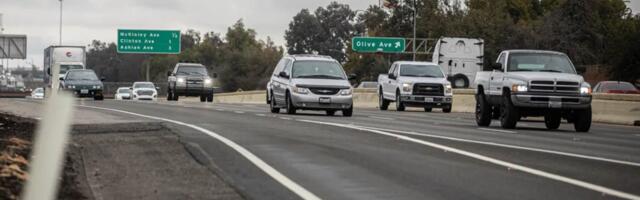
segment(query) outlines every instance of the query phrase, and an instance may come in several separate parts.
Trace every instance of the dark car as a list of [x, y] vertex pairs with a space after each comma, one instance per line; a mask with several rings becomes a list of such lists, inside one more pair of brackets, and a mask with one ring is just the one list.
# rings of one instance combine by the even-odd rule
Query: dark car
[[213, 85], [213, 79], [218, 76], [214, 73], [213, 78], [209, 76], [206, 68], [204, 65], [197, 63], [177, 63], [172, 71], [168, 71], [168, 90], [167, 101], [178, 101], [179, 96], [199, 96], [202, 103], [203, 102], [212, 102], [214, 90]]
[[616, 81], [604, 81], [600, 82], [594, 87], [593, 92], [596, 93], [604, 93], [623, 94], [640, 94], [640, 92], [635, 86], [628, 82]]
[[75, 95], [79, 97], [92, 97], [96, 100], [104, 100], [103, 91], [103, 86], [102, 79], [98, 79], [94, 71], [89, 69], [75, 69], [67, 71], [63, 78], [61, 78], [60, 88], [66, 91], [72, 92]]

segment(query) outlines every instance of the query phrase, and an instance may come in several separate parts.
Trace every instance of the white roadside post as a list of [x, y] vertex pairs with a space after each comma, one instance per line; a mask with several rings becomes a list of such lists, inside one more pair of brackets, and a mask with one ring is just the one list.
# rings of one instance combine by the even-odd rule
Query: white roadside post
[[53, 89], [53, 95], [49, 98], [45, 104], [44, 115], [38, 126], [35, 137], [32, 155], [30, 160], [29, 177], [22, 195], [22, 200], [49, 200], [56, 199], [57, 195], [58, 185], [62, 167], [64, 164], [65, 151], [69, 136], [73, 113], [73, 99], [69, 94], [61, 93], [56, 93]]

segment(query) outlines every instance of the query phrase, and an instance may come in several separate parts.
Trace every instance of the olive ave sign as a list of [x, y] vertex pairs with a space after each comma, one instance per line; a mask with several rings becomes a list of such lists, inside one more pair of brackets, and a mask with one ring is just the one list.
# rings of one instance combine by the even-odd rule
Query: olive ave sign
[[181, 49], [180, 30], [150, 30], [128, 29], [118, 29], [117, 42], [117, 53], [128, 53], [151, 54], [179, 54]]
[[353, 37], [352, 40], [352, 50], [358, 52], [371, 53], [375, 53], [379, 52], [384, 53], [401, 53], [405, 51], [406, 43], [404, 38], [383, 37]]

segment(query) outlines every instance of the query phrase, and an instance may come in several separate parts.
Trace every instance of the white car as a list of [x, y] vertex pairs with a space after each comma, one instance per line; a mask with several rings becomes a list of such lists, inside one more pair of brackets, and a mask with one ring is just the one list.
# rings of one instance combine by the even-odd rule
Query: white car
[[150, 82], [134, 82], [134, 83], [130, 89], [131, 89], [131, 99], [136, 100], [151, 100], [155, 101], [157, 97], [157, 91], [159, 88], [154, 86], [154, 84]]
[[131, 99], [131, 89], [127, 87], [121, 87], [119, 88], [118, 88], [115, 95], [115, 99], [118, 100], [127, 100]]
[[44, 97], [44, 89], [42, 88], [36, 88], [36, 89], [32, 91], [30, 97], [33, 99], [43, 99]]

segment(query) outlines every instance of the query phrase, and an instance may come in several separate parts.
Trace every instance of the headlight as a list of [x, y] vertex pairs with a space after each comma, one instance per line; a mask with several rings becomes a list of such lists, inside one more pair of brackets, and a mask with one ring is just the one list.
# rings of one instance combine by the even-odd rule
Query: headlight
[[343, 89], [341, 90], [340, 91], [340, 95], [342, 95], [346, 96], [347, 95], [351, 95], [352, 93], [352, 89]]
[[72, 85], [68, 85], [67, 88], [72, 89], [75, 87]]
[[446, 84], [445, 85], [445, 93], [448, 94], [452, 94], [452, 87], [450, 83]]
[[527, 85], [523, 84], [513, 84], [512, 87], [512, 92], [527, 92], [528, 90], [528, 89]]
[[402, 90], [405, 92], [410, 92], [412, 88], [411, 87], [411, 83], [403, 83], [402, 86]]
[[293, 90], [295, 93], [302, 94], [308, 94], [309, 92], [309, 90], [307, 88], [295, 87], [294, 86]]
[[212, 80], [210, 79], [205, 79], [204, 82], [204, 84], [211, 84], [212, 82]]
[[590, 95], [592, 93], [591, 86], [587, 83], [585, 81], [585, 84], [584, 82], [580, 88], [580, 94], [585, 95]]
[[184, 83], [185, 81], [185, 79], [183, 78], [177, 78], [177, 82], [180, 83]]

